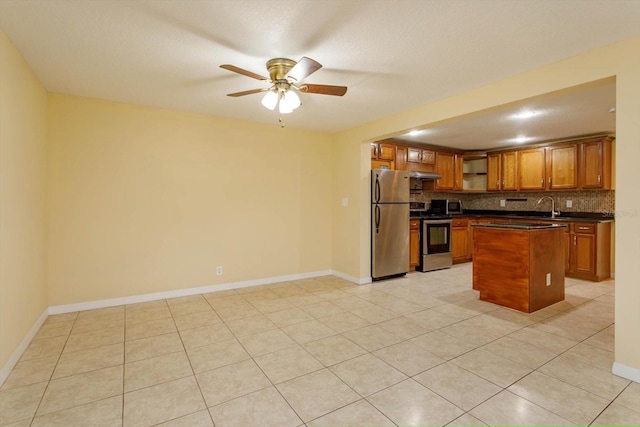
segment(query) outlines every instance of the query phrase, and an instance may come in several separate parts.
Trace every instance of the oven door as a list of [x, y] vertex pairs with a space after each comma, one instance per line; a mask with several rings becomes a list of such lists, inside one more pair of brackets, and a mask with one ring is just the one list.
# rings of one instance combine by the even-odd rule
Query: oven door
[[429, 255], [447, 253], [451, 252], [451, 239], [450, 241], [452, 220], [451, 219], [433, 220], [425, 219], [423, 222], [423, 240], [422, 255]]

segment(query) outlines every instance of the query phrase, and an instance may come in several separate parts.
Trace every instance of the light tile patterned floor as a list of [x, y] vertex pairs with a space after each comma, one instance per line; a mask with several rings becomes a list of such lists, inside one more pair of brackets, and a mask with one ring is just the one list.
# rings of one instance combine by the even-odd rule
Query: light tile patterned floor
[[285, 426], [504, 425], [640, 425], [640, 385], [610, 374], [613, 358], [614, 282], [593, 283], [570, 279], [566, 280], [566, 300], [530, 315], [482, 302], [471, 288], [471, 263], [440, 271], [411, 274], [406, 278], [358, 286], [332, 276], [61, 315], [49, 317], [0, 390], [0, 425], [23, 426], [232, 426]]

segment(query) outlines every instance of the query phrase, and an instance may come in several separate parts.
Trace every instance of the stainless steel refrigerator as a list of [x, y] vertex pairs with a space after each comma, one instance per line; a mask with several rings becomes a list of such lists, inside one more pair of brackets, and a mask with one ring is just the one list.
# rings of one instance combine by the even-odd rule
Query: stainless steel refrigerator
[[398, 171], [383, 169], [377, 169], [371, 171], [371, 258], [371, 275], [374, 280], [389, 277], [403, 275], [409, 271], [409, 201], [410, 176], [408, 171]]

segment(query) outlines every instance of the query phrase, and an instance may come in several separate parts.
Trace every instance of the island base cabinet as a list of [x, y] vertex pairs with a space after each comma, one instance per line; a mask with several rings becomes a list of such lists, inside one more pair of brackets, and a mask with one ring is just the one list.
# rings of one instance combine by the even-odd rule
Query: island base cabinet
[[565, 264], [564, 260], [565, 240], [563, 228], [527, 230], [485, 228], [478, 226], [473, 228], [474, 259], [473, 266], [473, 289], [480, 291], [480, 300], [493, 303], [524, 312], [530, 313], [564, 300]]

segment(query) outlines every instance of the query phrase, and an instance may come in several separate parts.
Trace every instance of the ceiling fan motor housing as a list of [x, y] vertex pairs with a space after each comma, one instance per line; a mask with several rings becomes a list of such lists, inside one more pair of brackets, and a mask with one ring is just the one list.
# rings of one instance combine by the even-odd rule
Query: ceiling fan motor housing
[[280, 80], [286, 80], [286, 77], [290, 70], [296, 65], [296, 61], [284, 58], [275, 58], [268, 61], [266, 65], [269, 72], [271, 81], [276, 82]]

